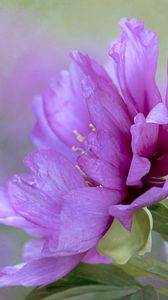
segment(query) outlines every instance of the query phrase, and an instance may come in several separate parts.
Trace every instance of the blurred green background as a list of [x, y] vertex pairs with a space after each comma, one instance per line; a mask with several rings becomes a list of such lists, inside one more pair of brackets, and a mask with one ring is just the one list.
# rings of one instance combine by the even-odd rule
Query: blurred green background
[[[68, 65], [69, 61], [69, 52], [74, 49], [78, 49], [89, 53], [100, 61], [105, 62], [107, 58], [107, 52], [110, 41], [116, 38], [120, 31], [118, 25], [118, 21], [121, 17], [125, 17], [143, 19], [146, 27], [159, 33], [159, 67], [158, 78], [162, 88], [165, 86], [166, 76], [166, 62], [168, 55], [168, 0], [162, 0], [158, 1], [154, 0], [94, 0], [26, 0], [19, 1], [13, 0], [0, 0], [0, 116], [0, 184], [2, 184], [13, 174], [23, 170], [22, 164], [22, 160], [25, 154], [33, 149], [30, 137], [32, 127], [34, 123], [33, 117], [31, 113], [31, 100], [34, 95], [42, 93], [48, 83], [50, 76], [53, 76], [59, 69]], [[1, 267], [7, 264], [12, 264], [18, 262], [21, 255], [21, 245], [25, 240], [25, 235], [18, 230], [12, 230], [2, 227], [1, 232], [0, 263]], [[27, 289], [17, 287], [15, 288], [6, 288], [0, 290], [0, 300], [22, 300], [28, 291]], [[154, 248], [155, 255], [158, 255], [160, 248], [155, 245]]]

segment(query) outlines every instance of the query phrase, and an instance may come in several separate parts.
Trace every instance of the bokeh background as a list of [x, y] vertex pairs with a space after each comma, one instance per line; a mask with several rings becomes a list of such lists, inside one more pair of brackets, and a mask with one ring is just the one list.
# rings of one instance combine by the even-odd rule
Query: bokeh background
[[[22, 163], [23, 157], [34, 148], [31, 142], [31, 132], [34, 122], [33, 116], [31, 110], [31, 102], [34, 95], [39, 95], [45, 90], [50, 78], [54, 76], [61, 68], [67, 68], [69, 61], [69, 52], [74, 49], [79, 49], [90, 54], [96, 58], [101, 62], [105, 62], [108, 57], [107, 52], [111, 40], [115, 39], [119, 33], [118, 21], [121, 17], [125, 17], [143, 19], [147, 28], [157, 31], [159, 36], [159, 61], [157, 77], [164, 94], [164, 90], [166, 79], [166, 63], [168, 55], [168, 0], [116, 0], [22, 0], [18, 1], [14, 0], [0, 0], [0, 185], [3, 185], [13, 174], [24, 170]], [[0, 226], [0, 268], [5, 265], [17, 263], [21, 257], [21, 246], [27, 238], [21, 231]], [[20, 287], [0, 289], [0, 300], [23, 300], [28, 290]], [[161, 256], [165, 260], [166, 250], [160, 249], [161, 242], [157, 239], [154, 245], [153, 256]]]

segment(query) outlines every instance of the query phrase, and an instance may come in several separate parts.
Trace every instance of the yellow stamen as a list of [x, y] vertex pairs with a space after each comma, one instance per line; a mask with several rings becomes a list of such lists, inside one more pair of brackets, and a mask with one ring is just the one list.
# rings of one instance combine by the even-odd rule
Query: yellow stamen
[[96, 129], [95, 126], [91, 123], [90, 122], [89, 126], [93, 132], [97, 130]]
[[79, 142], [83, 142], [85, 138], [85, 137], [78, 133], [79, 132], [75, 129], [74, 131], [73, 129], [73, 133], [77, 136], [76, 137]]
[[83, 155], [84, 151], [81, 147], [80, 149], [80, 147], [72, 146], [72, 151], [80, 151]]

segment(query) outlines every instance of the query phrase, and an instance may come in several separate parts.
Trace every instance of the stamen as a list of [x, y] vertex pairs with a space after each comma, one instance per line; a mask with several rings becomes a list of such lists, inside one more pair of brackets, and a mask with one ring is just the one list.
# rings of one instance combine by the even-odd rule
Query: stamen
[[95, 126], [91, 123], [90, 122], [89, 126], [94, 133], [96, 130]]
[[79, 142], [83, 142], [85, 139], [86, 138], [79, 133], [78, 132], [76, 129], [74, 131], [73, 129], [73, 133], [77, 136], [76, 137]]
[[83, 154], [84, 153], [84, 149], [80, 148], [81, 147], [72, 146], [71, 150], [72, 148], [72, 151], [79, 151]]

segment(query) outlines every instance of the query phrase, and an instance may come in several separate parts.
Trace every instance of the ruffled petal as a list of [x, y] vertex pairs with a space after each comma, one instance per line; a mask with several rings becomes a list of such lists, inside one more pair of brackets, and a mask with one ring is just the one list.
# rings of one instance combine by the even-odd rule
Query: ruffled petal
[[97, 250], [95, 246], [94, 248], [93, 248], [87, 252], [82, 261], [85, 263], [94, 264], [99, 264], [101, 263], [108, 264], [112, 262], [111, 258], [101, 255]]
[[150, 160], [149, 160], [154, 153], [157, 145], [158, 139], [159, 129], [159, 125], [154, 123], [148, 123], [145, 118], [142, 114], [137, 114], [135, 118], [135, 124], [131, 126], [132, 142], [132, 148], [133, 156], [128, 175], [127, 180], [127, 185], [141, 185], [141, 178], [146, 175], [149, 171], [151, 166]]
[[132, 159], [128, 174], [126, 183], [129, 185], [135, 186], [136, 185], [140, 187], [142, 184], [141, 180], [143, 176], [144, 176], [148, 173], [149, 173], [151, 167], [151, 163], [150, 162], [147, 158], [139, 156], [135, 154], [134, 154]]
[[125, 177], [121, 172], [119, 168], [107, 162], [90, 155], [84, 154], [78, 158], [78, 163], [83, 172], [90, 178], [98, 185], [100, 185], [104, 187], [116, 190], [125, 191]]
[[72, 52], [72, 56], [75, 61], [80, 67], [87, 77], [83, 82], [83, 87], [89, 110], [92, 122], [97, 129], [107, 129], [113, 131], [113, 127], [117, 131], [121, 132], [128, 136], [129, 134], [129, 128], [131, 124], [129, 114], [125, 105], [117, 90], [108, 74], [102, 66], [88, 56], [76, 51]]
[[0, 287], [8, 286], [21, 285], [26, 287], [31, 286], [41, 286], [46, 285], [54, 281], [59, 279], [65, 275], [75, 267], [83, 258], [83, 254], [81, 255], [77, 255], [65, 257], [55, 257], [36, 259], [30, 261], [26, 263], [21, 264], [11, 267], [7, 267], [3, 269], [0, 273]]
[[110, 131], [100, 130], [98, 130], [95, 132], [90, 133], [84, 143], [87, 154], [91, 155], [91, 156], [95, 155], [98, 158], [111, 164], [116, 167], [120, 168], [121, 173], [127, 172], [131, 159], [131, 150], [129, 146], [128, 142], [125, 141], [125, 145], [121, 137], [116, 135]]
[[43, 258], [42, 249], [43, 251], [44, 244], [44, 240], [42, 239], [35, 239], [37, 240], [33, 239], [35, 240], [28, 240], [24, 245], [23, 249], [23, 253], [24, 261], [30, 261], [36, 259]]
[[152, 109], [147, 116], [146, 121], [149, 123], [154, 123], [162, 125], [167, 124], [168, 124], [168, 110], [164, 103], [160, 103], [158, 104], [152, 108]]
[[155, 82], [155, 77], [158, 55], [158, 41], [156, 33], [144, 29], [144, 22], [133, 19], [122, 18], [119, 23], [122, 29], [122, 33], [119, 40], [112, 45], [110, 52], [111, 57], [112, 57], [116, 64], [116, 69], [117, 75], [122, 93], [125, 101], [128, 107], [130, 112], [133, 117], [139, 112], [143, 113], [146, 116], [151, 109], [162, 100], [158, 89]]
[[10, 201], [9, 197], [5, 188], [0, 188], [0, 223], [5, 225], [17, 227], [21, 227], [25, 229], [31, 227], [31, 223], [24, 219], [23, 217], [16, 213], [11, 204]]
[[62, 142], [52, 130], [49, 125], [45, 115], [44, 108], [44, 102], [42, 97], [35, 97], [32, 104], [34, 113], [36, 118], [36, 123], [32, 133], [32, 138], [34, 143], [38, 149], [47, 149], [49, 148], [54, 149], [63, 154], [69, 159], [73, 161], [75, 161], [76, 155], [76, 153], [74, 152]]
[[166, 181], [163, 187], [164, 188], [157, 187], [153, 187], [146, 192], [144, 193], [131, 203], [132, 204], [126, 205], [115, 205], [110, 207], [109, 211], [111, 215], [119, 220], [120, 222], [126, 229], [131, 230], [132, 220], [132, 218], [135, 212], [141, 208], [148, 206], [150, 206], [163, 200], [168, 196], [168, 181]]
[[50, 127], [53, 131], [56, 136], [60, 138], [64, 143], [70, 147], [74, 146], [80, 146], [80, 140], [79, 136], [84, 137], [90, 132], [89, 126], [90, 120], [89, 115], [81, 87], [81, 82], [84, 77], [83, 73], [80, 70], [77, 65], [73, 64], [70, 67], [69, 71], [62, 71], [59, 77], [55, 79], [51, 82], [50, 88], [46, 92], [43, 97], [44, 109], [45, 117]]
[[53, 232], [52, 237], [48, 241], [48, 242], [45, 246], [43, 253], [53, 252], [57, 255], [69, 255], [81, 252], [87, 251], [95, 246], [97, 242], [107, 229], [109, 225], [112, 221], [112, 219], [108, 212], [110, 205], [120, 202], [121, 193], [117, 191], [113, 191], [102, 188], [81, 188], [70, 192], [63, 197], [63, 206], [60, 215], [58, 229], [57, 227], [58, 232]]
[[57, 216], [60, 212], [62, 206], [61, 201], [61, 195], [62, 195], [68, 192], [72, 189], [83, 187], [85, 186], [84, 180], [76, 168], [76, 167], [63, 156], [55, 151], [49, 150], [41, 150], [41, 151], [33, 153], [27, 156], [25, 163], [32, 172], [32, 176], [15, 176], [13, 180], [8, 183], [8, 191], [11, 203], [16, 212], [32, 223], [46, 228], [50, 228], [50, 232], [54, 225], [57, 225]]

